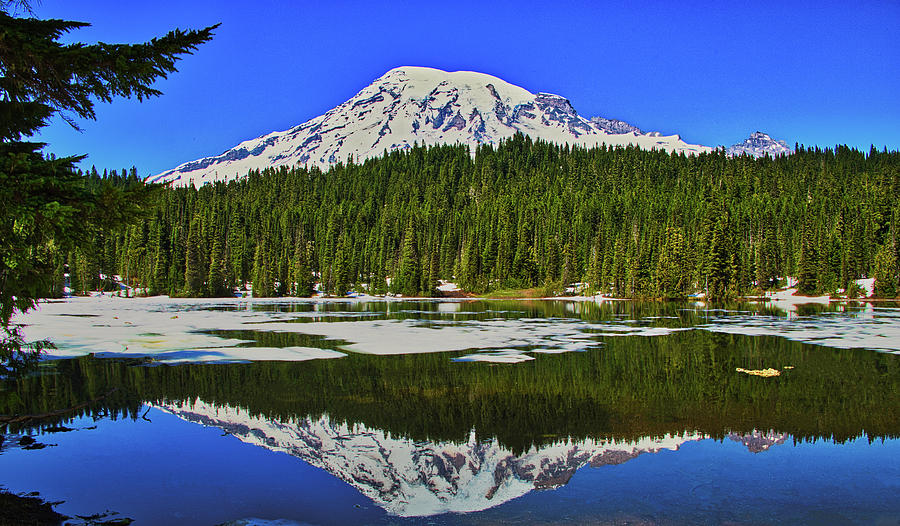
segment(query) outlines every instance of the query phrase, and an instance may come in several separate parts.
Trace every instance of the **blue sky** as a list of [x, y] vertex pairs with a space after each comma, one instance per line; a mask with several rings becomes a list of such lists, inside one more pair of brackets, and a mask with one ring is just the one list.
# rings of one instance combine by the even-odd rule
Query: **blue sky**
[[299, 124], [340, 104], [386, 71], [400, 65], [428, 66], [448, 70], [472, 70], [491, 74], [535, 92], [542, 91], [566, 96], [581, 115], [622, 119], [646, 130], [680, 134], [687, 142], [713, 145], [737, 143], [758, 129], [793, 144], [900, 147], [900, 2], [739, 2], [662, 2], [505, 2], [501, 1], [407, 2], [165, 1], [135, 2], [43, 0], [33, 8], [38, 17], [87, 21], [94, 26], [73, 32], [67, 41], [140, 42], [176, 28], [197, 28], [221, 22], [215, 38], [179, 63], [179, 71], [157, 85], [166, 95], [143, 103], [127, 100], [97, 106], [98, 121], [81, 122], [83, 132], [75, 132], [59, 118], [39, 136], [56, 155], [90, 154], [84, 165], [108, 169], [136, 166], [141, 176], [155, 174], [189, 160], [220, 153], [246, 139]]

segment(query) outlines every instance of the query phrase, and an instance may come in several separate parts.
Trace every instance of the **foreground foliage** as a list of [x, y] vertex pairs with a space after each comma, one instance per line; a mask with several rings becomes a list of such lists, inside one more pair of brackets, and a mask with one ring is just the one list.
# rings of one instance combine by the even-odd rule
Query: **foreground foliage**
[[175, 31], [144, 44], [63, 44], [58, 41], [67, 32], [90, 25], [83, 22], [12, 17], [8, 14], [9, 2], [0, 4], [0, 203], [0, 304], [0, 366], [16, 368], [33, 362], [46, 342], [30, 344], [24, 342], [17, 328], [11, 324], [12, 314], [30, 309], [38, 298], [62, 293], [63, 255], [77, 246], [89, 246], [99, 231], [111, 231], [137, 215], [147, 201], [147, 188], [136, 180], [132, 185], [92, 184], [75, 170], [75, 163], [84, 157], [56, 158], [41, 152], [44, 143], [24, 141], [47, 125], [51, 117], [59, 115], [75, 126], [74, 118], [94, 118], [94, 100], [109, 102], [116, 96], [145, 98], [162, 94], [151, 86], [154, 80], [175, 71], [175, 60], [211, 38], [213, 27], [197, 31]]

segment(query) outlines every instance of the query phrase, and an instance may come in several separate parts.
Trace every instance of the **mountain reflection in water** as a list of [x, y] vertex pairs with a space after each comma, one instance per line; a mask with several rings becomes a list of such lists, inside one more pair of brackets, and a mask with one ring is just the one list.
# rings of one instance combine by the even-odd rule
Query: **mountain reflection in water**
[[[245, 442], [271, 450], [288, 453], [328, 472], [353, 486], [391, 514], [408, 517], [433, 515], [450, 512], [474, 512], [497, 506], [536, 489], [554, 488], [566, 484], [579, 468], [586, 466], [596, 467], [621, 464], [646, 453], [656, 453], [663, 449], [677, 451], [683, 443], [708, 438], [701, 434], [689, 433], [624, 441], [584, 439], [579, 441], [564, 439], [517, 454], [492, 439], [478, 440], [474, 431], [464, 443], [419, 441], [393, 436], [381, 430], [334, 421], [326, 415], [282, 422], [251, 415], [243, 409], [208, 404], [198, 401], [166, 405], [159, 407], [188, 421], [219, 428]], [[785, 443], [786, 434], [770, 433], [728, 434], [729, 439], [743, 443], [753, 452], [764, 451], [773, 445]]]

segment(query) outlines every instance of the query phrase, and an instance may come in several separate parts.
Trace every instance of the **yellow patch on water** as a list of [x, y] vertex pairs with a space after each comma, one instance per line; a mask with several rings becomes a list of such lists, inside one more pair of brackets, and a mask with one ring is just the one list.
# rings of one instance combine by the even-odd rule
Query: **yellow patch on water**
[[781, 371], [771, 368], [764, 369], [758, 370], [750, 370], [742, 368], [736, 368], [736, 372], [741, 372], [750, 375], [765, 377], [772, 377], [781, 375]]

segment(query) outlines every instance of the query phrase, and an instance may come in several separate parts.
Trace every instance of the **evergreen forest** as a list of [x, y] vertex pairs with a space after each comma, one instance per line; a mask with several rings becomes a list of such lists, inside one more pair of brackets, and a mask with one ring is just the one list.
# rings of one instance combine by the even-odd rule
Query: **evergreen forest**
[[[340, 296], [350, 291], [434, 296], [439, 279], [453, 281], [469, 292], [538, 288], [549, 296], [579, 282], [585, 290], [632, 298], [677, 298], [700, 292], [716, 300], [739, 297], [777, 287], [785, 276], [797, 277], [800, 294], [846, 293], [850, 298], [860, 292], [853, 280], [874, 276], [876, 296], [895, 297], [898, 293], [898, 232], [900, 217], [900, 152], [798, 147], [795, 154], [775, 158], [729, 157], [721, 150], [694, 156], [620, 147], [581, 148], [557, 145], [518, 135], [496, 146], [481, 145], [473, 153], [466, 145], [417, 146], [360, 163], [349, 160], [328, 170], [283, 167], [250, 172], [246, 178], [199, 187], [157, 189], [144, 219], [122, 229], [97, 231], [93, 243], [57, 255], [57, 276], [51, 295], [61, 295], [66, 269], [74, 292], [117, 288], [107, 276], [116, 275], [143, 293], [189, 296], [229, 296], [252, 285], [252, 296], [310, 296], [316, 290]], [[92, 184], [141, 185], [135, 170], [98, 174], [94, 168], [86, 176]]]

